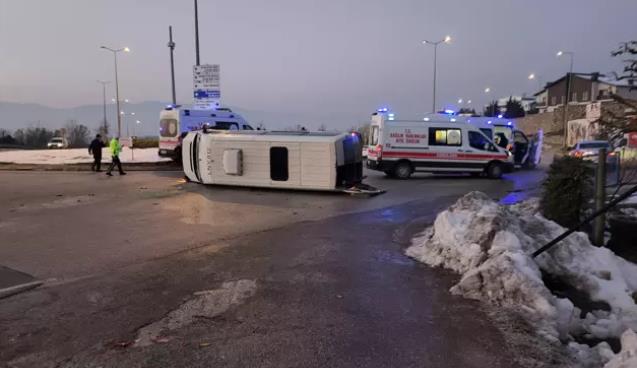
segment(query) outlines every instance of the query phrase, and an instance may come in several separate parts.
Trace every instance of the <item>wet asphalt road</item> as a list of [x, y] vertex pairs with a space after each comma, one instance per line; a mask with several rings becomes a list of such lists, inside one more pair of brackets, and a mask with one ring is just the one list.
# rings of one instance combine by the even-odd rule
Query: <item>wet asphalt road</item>
[[[470, 190], [482, 190], [497, 198], [521, 194], [515, 188], [533, 188], [541, 174], [518, 173], [503, 182], [426, 176], [406, 182], [387, 180], [371, 172], [368, 183], [390, 190], [386, 195], [370, 199], [321, 194], [206, 187], [181, 183], [177, 173], [141, 173], [109, 181], [82, 173], [0, 173], [0, 183], [8, 189], [0, 197], [5, 205], [0, 211], [0, 260], [7, 265], [48, 281], [42, 288], [0, 301], [0, 361], [11, 367], [157, 367], [176, 366], [203, 367], [510, 367], [514, 354], [478, 304], [451, 296], [447, 291], [453, 280], [453, 275], [418, 264], [403, 255], [403, 250], [412, 235], [433, 220], [436, 213]], [[206, 314], [206, 306], [190, 321], [166, 332], [149, 347], [133, 347], [139, 328], [169, 316], [174, 321], [175, 312], [198, 291], [219, 289], [223, 283], [238, 280], [254, 280], [256, 290], [246, 299], [223, 298], [210, 302], [215, 305], [228, 304], [221, 314]]]

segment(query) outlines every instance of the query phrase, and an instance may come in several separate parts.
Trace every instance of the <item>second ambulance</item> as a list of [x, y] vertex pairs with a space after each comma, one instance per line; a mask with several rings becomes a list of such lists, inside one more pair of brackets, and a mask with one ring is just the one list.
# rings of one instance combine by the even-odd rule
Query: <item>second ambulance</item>
[[406, 180], [415, 172], [453, 172], [470, 173], [474, 175], [484, 175], [494, 179], [500, 179], [503, 173], [513, 172], [514, 167], [513, 156], [507, 149], [497, 146], [477, 127], [467, 122], [465, 117], [443, 114], [432, 114], [419, 121], [409, 120], [394, 120], [394, 115], [383, 108], [372, 115], [369, 140], [367, 168], [385, 172], [388, 176]]

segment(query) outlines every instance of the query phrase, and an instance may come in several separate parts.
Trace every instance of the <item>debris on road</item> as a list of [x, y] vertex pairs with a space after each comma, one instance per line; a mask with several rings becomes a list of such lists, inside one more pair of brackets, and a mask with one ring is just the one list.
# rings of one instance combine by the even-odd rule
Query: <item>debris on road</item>
[[145, 326], [138, 331], [138, 336], [134, 346], [139, 347], [149, 346], [155, 343], [167, 343], [170, 339], [164, 334], [190, 324], [197, 318], [204, 316], [207, 318], [212, 318], [226, 312], [230, 307], [241, 304], [254, 294], [256, 290], [256, 282], [253, 280], [237, 280], [223, 283], [219, 289], [201, 291], [193, 293], [193, 298], [189, 299], [162, 319]]
[[[618, 340], [625, 331], [637, 330], [637, 266], [617, 256], [609, 250], [592, 246], [584, 233], [575, 233], [564, 240], [561, 244], [533, 260], [531, 253], [565, 230], [559, 225], [539, 215], [537, 201], [531, 200], [512, 206], [499, 205], [483, 193], [473, 192], [464, 196], [448, 209], [440, 213], [433, 224], [412, 241], [412, 246], [407, 249], [407, 255], [432, 266], [441, 266], [455, 271], [462, 275], [460, 281], [450, 289], [452, 293], [485, 301], [493, 305], [518, 311], [536, 328], [538, 335], [552, 342], [560, 343], [585, 367], [599, 367], [615, 357], [620, 347]], [[631, 347], [622, 346], [622, 351]]]

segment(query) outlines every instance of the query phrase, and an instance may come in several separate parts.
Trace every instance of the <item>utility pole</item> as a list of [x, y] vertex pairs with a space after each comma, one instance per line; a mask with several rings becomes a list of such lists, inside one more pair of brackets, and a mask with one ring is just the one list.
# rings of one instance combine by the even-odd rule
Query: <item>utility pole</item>
[[172, 37], [172, 26], [169, 26], [169, 41], [167, 46], [169, 47], [170, 51], [171, 76], [172, 90], [172, 105], [175, 106], [176, 104], [176, 92], [175, 85], [174, 62], [174, 49], [176, 45]]
[[199, 39], [198, 18], [198, 1], [194, 0], [195, 20], [195, 38], [196, 58], [196, 65], [199, 66], [200, 64], [200, 58], [199, 43]]
[[[603, 148], [599, 150], [595, 184], [595, 211], [599, 211], [605, 207], [606, 203], [606, 168], [607, 150]], [[605, 218], [605, 213], [602, 213], [601, 215], [595, 218], [593, 230], [593, 243], [597, 246], [604, 246]]]
[[573, 68], [574, 58], [574, 52], [568, 51], [560, 51], [556, 54], [559, 57], [565, 54], [570, 56], [570, 64], [569, 71], [568, 75], [566, 79], [566, 93], [563, 114], [563, 130], [564, 132], [563, 147], [566, 148], [568, 144], [567, 135], [568, 137], [568, 107], [570, 96], [572, 81]]

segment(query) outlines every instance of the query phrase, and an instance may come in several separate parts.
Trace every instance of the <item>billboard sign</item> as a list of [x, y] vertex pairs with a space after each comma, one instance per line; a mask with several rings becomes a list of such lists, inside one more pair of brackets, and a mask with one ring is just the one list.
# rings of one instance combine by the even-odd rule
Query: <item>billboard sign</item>
[[196, 109], [215, 109], [220, 107], [220, 64], [204, 64], [204, 65], [193, 66], [193, 95], [194, 103], [193, 107]]

